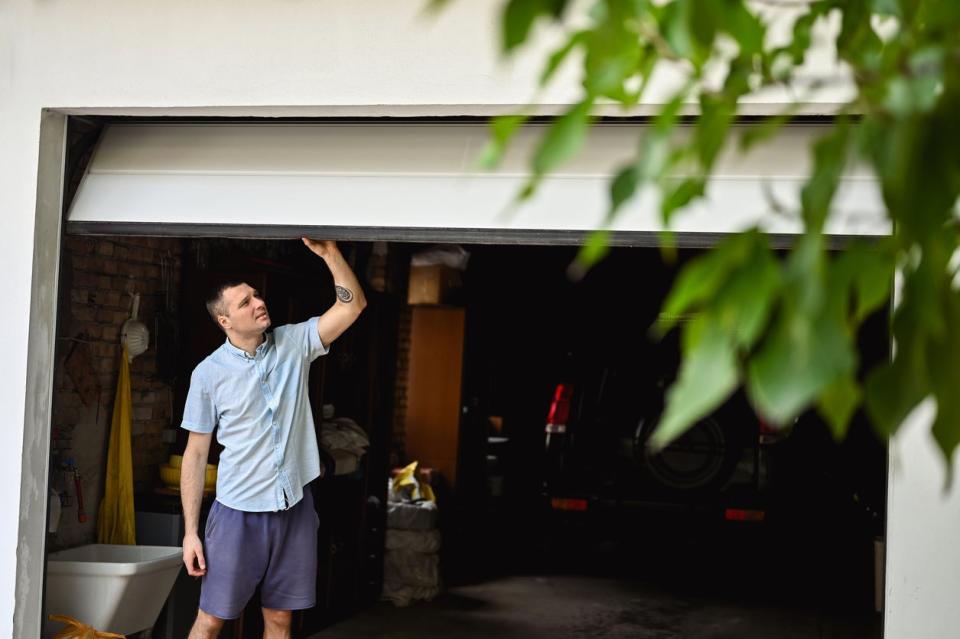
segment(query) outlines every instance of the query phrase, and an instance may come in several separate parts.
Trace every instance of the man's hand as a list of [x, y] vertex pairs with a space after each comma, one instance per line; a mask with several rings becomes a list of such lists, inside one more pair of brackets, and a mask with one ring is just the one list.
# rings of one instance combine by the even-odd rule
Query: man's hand
[[301, 237], [303, 243], [315, 254], [324, 259], [331, 257], [339, 253], [335, 241], [329, 240], [315, 240], [305, 237]]
[[319, 317], [317, 328], [321, 342], [328, 346], [359, 317], [367, 303], [359, 282], [346, 260], [332, 240], [313, 240], [302, 236], [304, 245], [324, 260], [333, 278], [337, 302]]
[[200, 577], [206, 574], [206, 565], [204, 556], [202, 543], [197, 534], [187, 534], [183, 540], [183, 561], [187, 569], [189, 575], [195, 577]]

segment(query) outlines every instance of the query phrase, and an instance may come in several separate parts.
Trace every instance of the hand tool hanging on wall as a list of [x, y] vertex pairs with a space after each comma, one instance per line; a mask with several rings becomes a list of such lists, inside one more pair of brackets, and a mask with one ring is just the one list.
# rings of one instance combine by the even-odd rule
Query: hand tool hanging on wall
[[71, 466], [73, 466], [74, 480], [77, 503], [78, 509], [77, 514], [79, 523], [85, 523], [87, 520], [87, 516], [85, 512], [82, 491], [82, 485], [79, 470], [71, 459]]

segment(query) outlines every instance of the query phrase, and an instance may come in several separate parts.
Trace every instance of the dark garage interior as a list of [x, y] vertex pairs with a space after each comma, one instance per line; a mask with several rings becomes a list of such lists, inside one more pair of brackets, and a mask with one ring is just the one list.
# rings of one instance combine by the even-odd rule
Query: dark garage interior
[[[658, 456], [645, 447], [679, 363], [676, 331], [658, 342], [650, 331], [679, 266], [703, 250], [681, 247], [673, 261], [651, 247], [618, 246], [579, 282], [566, 276], [577, 251], [574, 237], [555, 243], [527, 236], [509, 244], [474, 235], [474, 241], [456, 246], [404, 241], [380, 242], [373, 236], [340, 243], [370, 302], [360, 319], [311, 368], [309, 391], [326, 474], [312, 486], [320, 521], [316, 608], [294, 615], [294, 637], [476, 637], [829, 637], [880, 638], [888, 456], [861, 414], [840, 443], [813, 412], [780, 429], [762, 421], [740, 393]], [[145, 351], [130, 361], [133, 471], [138, 545], [179, 546], [183, 533], [175, 463], [187, 440], [179, 426], [191, 369], [224, 340], [202, 305], [209, 287], [222, 279], [242, 279], [263, 292], [275, 326], [319, 315], [335, 300], [327, 268], [296, 239], [228, 239], [247, 230], [225, 226], [221, 237], [174, 237], [165, 229], [138, 229], [137, 235], [67, 226], [61, 253], [50, 477], [52, 511], [47, 546], [51, 553], [95, 542], [120, 354], [120, 331], [136, 309], [150, 336]], [[196, 613], [200, 583], [180, 572], [149, 637], [184, 638]], [[73, 195], [104, 123], [74, 117], [68, 147], [67, 204]], [[859, 336], [862, 368], [888, 356], [887, 310], [870, 317]], [[435, 494], [436, 510], [387, 483], [412, 461], [421, 464], [413, 476]], [[260, 637], [263, 629], [256, 595], [240, 618], [228, 624], [222, 637]], [[203, 513], [216, 498], [210, 484]]]
[[[341, 242], [341, 247], [367, 292], [369, 308], [311, 370], [310, 391], [317, 430], [353, 422], [369, 440], [365, 453], [349, 460], [331, 449], [322, 453], [330, 473], [313, 486], [319, 518], [318, 606], [295, 617], [296, 636], [343, 637], [471, 636], [538, 637], [879, 637], [877, 541], [884, 536], [886, 452], [860, 416], [846, 439], [838, 444], [814, 413], [781, 430], [762, 422], [740, 394], [661, 455], [651, 457], [644, 446], [677, 366], [676, 335], [657, 343], [649, 333], [676, 269], [655, 248], [619, 247], [577, 283], [565, 275], [577, 248], [566, 246]], [[60, 526], [50, 534], [48, 548], [57, 550], [92, 541], [116, 377], [119, 327], [129, 315], [133, 294], [140, 295], [140, 318], [152, 332], [148, 350], [131, 363], [134, 412], [133, 444], [138, 543], [179, 545], [179, 495], [161, 479], [161, 468], [184, 449], [185, 433], [177, 429], [191, 369], [224, 339], [203, 308], [205, 289], [222, 277], [240, 277], [264, 293], [275, 326], [321, 314], [333, 301], [333, 285], [323, 265], [296, 240], [274, 240], [68, 235], [63, 248], [51, 483], [62, 503]], [[420, 585], [408, 607], [380, 601], [385, 582], [398, 576], [388, 547], [388, 481], [393, 471], [419, 460], [419, 479], [436, 493], [439, 544], [436, 588]], [[184, 637], [195, 610], [200, 584], [181, 574], [151, 636]], [[870, 319], [861, 336], [862, 365], [887, 357], [886, 314]], [[255, 599], [222, 636], [260, 637], [259, 605]], [[88, 519], [78, 521], [78, 486], [86, 491]], [[682, 248], [678, 264], [699, 253]]]

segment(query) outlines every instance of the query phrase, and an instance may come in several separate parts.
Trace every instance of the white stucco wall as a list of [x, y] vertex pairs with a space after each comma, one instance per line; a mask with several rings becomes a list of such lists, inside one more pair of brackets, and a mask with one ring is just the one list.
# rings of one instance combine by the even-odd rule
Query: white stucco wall
[[[5, 409], [5, 425], [0, 430], [0, 449], [6, 453], [0, 472], [6, 507], [0, 515], [0, 637], [12, 637], [18, 512], [12, 505], [20, 491], [27, 343], [40, 112], [42, 108], [60, 108], [73, 113], [116, 113], [286, 116], [331, 115], [453, 115], [500, 112], [529, 100], [538, 67], [534, 57], [521, 58], [510, 69], [499, 64], [495, 50], [496, 1], [458, 0], [436, 21], [418, 16], [426, 0], [351, 2], [325, 0], [170, 0], [148, 3], [107, 0], [8, 0], [0, 4], [0, 256], [5, 284], [4, 365], [0, 370], [0, 403]], [[889, 605], [900, 606], [900, 591], [914, 598], [890, 619], [890, 637], [937, 636], [900, 631], [926, 618], [939, 618], [938, 628], [960, 626], [960, 608], [923, 592], [949, 592], [949, 571], [925, 570], [926, 565], [956, 566], [960, 546], [948, 542], [957, 536], [956, 497], [946, 502], [924, 497], [941, 486], [936, 478], [922, 471], [893, 478], [892, 518], [906, 529], [891, 547], [891, 568], [906, 571], [889, 591]], [[924, 443], [904, 438], [899, 458], [906, 471], [928, 462], [928, 451]], [[844, 95], [840, 85], [819, 94], [809, 111], [826, 111]], [[562, 104], [576, 94], [569, 81], [540, 97], [543, 104]], [[928, 538], [917, 534], [907, 521], [950, 527]], [[757, 100], [754, 112], [775, 111], [778, 95]], [[653, 101], [663, 96], [662, 90], [652, 91]], [[821, 65], [829, 62], [829, 55], [817, 59]]]
[[933, 639], [953, 639], [960, 633], [960, 609], [957, 605], [956, 594], [960, 589], [960, 481], [958, 475], [960, 452], [953, 456], [953, 481], [948, 487], [945, 459], [930, 434], [933, 403], [928, 401], [911, 415], [891, 444], [888, 504], [886, 608], [885, 629], [887, 638], [923, 637]]

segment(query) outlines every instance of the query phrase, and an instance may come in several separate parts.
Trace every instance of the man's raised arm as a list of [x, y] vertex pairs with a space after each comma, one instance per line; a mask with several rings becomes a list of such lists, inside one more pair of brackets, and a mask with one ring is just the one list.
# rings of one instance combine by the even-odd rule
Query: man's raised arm
[[301, 238], [305, 245], [313, 252], [324, 260], [331, 272], [336, 289], [336, 301], [333, 306], [320, 316], [317, 327], [321, 342], [327, 347], [350, 326], [355, 322], [366, 305], [366, 300], [357, 278], [333, 241], [317, 241], [307, 238]]

